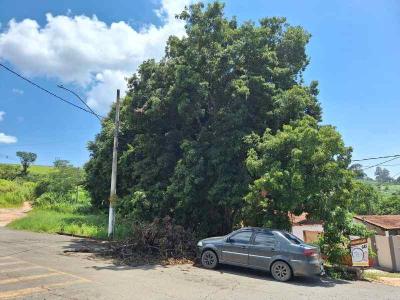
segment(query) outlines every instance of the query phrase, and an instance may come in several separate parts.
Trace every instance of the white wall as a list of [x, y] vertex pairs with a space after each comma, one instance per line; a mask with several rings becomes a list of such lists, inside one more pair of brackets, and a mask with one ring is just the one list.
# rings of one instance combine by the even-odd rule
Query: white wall
[[379, 235], [375, 235], [376, 245], [377, 249], [377, 253], [379, 266], [393, 271], [391, 252], [390, 250], [389, 237]]
[[303, 232], [304, 230], [315, 231], [323, 232], [323, 228], [322, 224], [311, 224], [309, 225], [294, 225], [292, 228], [292, 234], [301, 239], [304, 240], [304, 236]]
[[400, 235], [396, 235], [398, 236], [392, 236], [393, 241], [394, 251], [396, 263], [396, 271], [400, 272]]

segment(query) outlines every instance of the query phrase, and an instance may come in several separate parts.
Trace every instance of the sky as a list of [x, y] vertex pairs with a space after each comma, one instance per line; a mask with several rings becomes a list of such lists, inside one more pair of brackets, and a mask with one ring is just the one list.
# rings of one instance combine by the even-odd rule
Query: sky
[[[0, 62], [59, 95], [79, 105], [77, 98], [67, 92], [57, 88], [57, 84], [62, 84], [78, 92], [97, 113], [105, 115], [114, 99], [118, 87], [123, 93], [126, 89], [125, 78], [133, 74], [143, 60], [151, 58], [160, 59], [163, 55], [168, 35], [184, 36], [184, 23], [174, 18], [190, 0], [168, 0], [60, 1], [44, 0], [40, 1], [0, 0]], [[304, 74], [305, 81], [318, 80], [320, 90], [319, 98], [323, 109], [323, 123], [335, 125], [342, 135], [347, 146], [353, 146], [353, 159], [400, 154], [400, 139], [397, 133], [400, 126], [400, 96], [398, 90], [400, 79], [400, 2], [396, 0], [368, 1], [357, 0], [327, 1], [312, 0], [300, 1], [278, 0], [226, 0], [225, 9], [227, 17], [236, 16], [239, 22], [251, 20], [255, 22], [264, 17], [285, 16], [290, 24], [303, 26], [312, 36], [306, 51], [310, 58], [310, 64]], [[70, 160], [75, 165], [82, 166], [89, 158], [87, 144], [100, 130], [99, 121], [93, 116], [67, 105], [0, 68], [0, 162], [18, 163], [15, 152], [20, 150], [38, 153], [37, 164], [50, 165], [57, 158]], [[383, 164], [394, 175], [400, 175], [400, 159]], [[365, 167], [385, 160], [365, 162]], [[366, 172], [372, 177], [374, 167]]]

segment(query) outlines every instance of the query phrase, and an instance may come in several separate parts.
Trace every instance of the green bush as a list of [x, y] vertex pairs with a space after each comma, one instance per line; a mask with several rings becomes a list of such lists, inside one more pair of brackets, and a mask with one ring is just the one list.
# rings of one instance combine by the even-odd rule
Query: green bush
[[34, 183], [30, 182], [12, 181], [8, 180], [0, 179], [0, 207], [17, 207], [22, 205], [24, 201], [33, 201], [35, 197], [34, 191], [35, 185]]
[[[132, 194], [122, 198], [117, 201], [117, 211], [122, 217], [133, 220], [138, 220], [140, 215], [144, 215], [142, 213], [150, 210], [151, 204], [147, 197], [145, 192], [141, 191], [137, 191]], [[145, 219], [149, 219], [151, 215], [146, 215]]]
[[18, 177], [20, 173], [20, 169], [18, 166], [12, 165], [1, 164], [0, 167], [0, 179], [11, 180], [13, 180]]

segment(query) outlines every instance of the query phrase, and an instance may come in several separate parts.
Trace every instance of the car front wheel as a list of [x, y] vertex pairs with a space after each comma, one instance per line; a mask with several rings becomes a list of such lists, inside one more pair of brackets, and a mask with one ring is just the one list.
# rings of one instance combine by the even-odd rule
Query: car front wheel
[[286, 263], [282, 261], [278, 261], [274, 262], [271, 268], [271, 273], [274, 278], [275, 279], [282, 282], [285, 282], [291, 279], [292, 275], [292, 272], [290, 266]]
[[218, 263], [218, 258], [215, 252], [211, 250], [206, 250], [202, 253], [201, 260], [202, 266], [208, 269], [213, 269], [217, 267]]

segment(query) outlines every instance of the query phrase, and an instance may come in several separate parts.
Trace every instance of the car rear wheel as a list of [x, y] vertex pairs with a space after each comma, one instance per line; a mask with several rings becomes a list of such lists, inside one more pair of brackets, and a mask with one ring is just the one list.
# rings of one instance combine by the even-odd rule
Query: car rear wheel
[[202, 253], [201, 260], [202, 266], [208, 269], [213, 269], [217, 267], [218, 263], [218, 258], [215, 252], [211, 250], [206, 250]]
[[292, 275], [292, 272], [290, 266], [286, 263], [282, 261], [278, 261], [274, 262], [271, 268], [271, 273], [274, 278], [275, 279], [282, 282], [285, 282], [291, 279]]

